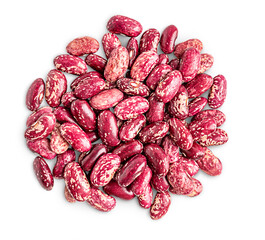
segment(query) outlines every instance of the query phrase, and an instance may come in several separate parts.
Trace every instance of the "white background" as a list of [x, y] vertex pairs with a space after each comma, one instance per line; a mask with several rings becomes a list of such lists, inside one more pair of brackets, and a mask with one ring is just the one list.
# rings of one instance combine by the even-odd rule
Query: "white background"
[[[242, 1], [177, 1], [146, 1], [142, 0], [124, 1], [78, 1], [38, 1], [1, 1], [0, 7], [1, 11], [0, 17], [1, 35], [0, 39], [1, 99], [1, 135], [0, 196], [1, 239], [170, 239], [265, 239], [264, 228], [265, 203], [264, 190], [264, 171], [265, 167], [264, 146], [264, 112], [265, 26], [264, 7], [261, 0]], [[223, 173], [217, 177], [211, 177], [201, 172], [196, 176], [204, 185], [204, 191], [197, 197], [172, 196], [172, 203], [168, 213], [162, 219], [155, 221], [150, 219], [148, 210], [140, 208], [136, 199], [129, 201], [117, 200], [117, 207], [109, 213], [98, 212], [85, 203], [70, 204], [64, 198], [63, 192], [64, 186], [63, 181], [55, 180], [54, 190], [47, 192], [41, 188], [34, 175], [32, 165], [35, 155], [26, 148], [24, 136], [26, 118], [30, 113], [25, 104], [26, 91], [34, 79], [41, 77], [45, 79], [48, 71], [53, 68], [53, 57], [65, 52], [65, 46], [74, 38], [86, 35], [94, 37], [100, 41], [106, 30], [105, 26], [109, 18], [116, 14], [126, 15], [141, 22], [145, 31], [153, 27], [162, 32], [165, 27], [174, 23], [179, 29], [178, 42], [193, 38], [199, 38], [204, 44], [204, 51], [215, 56], [215, 64], [209, 72], [212, 76], [219, 74], [225, 75], [228, 81], [228, 95], [225, 103], [221, 109], [227, 116], [227, 122], [221, 127], [228, 132], [230, 138], [228, 144], [211, 149], [220, 158], [223, 164]], [[55, 160], [49, 160], [49, 166], [53, 167]], [[127, 38], [120, 37], [125, 45]], [[74, 79], [67, 75], [69, 82]]]

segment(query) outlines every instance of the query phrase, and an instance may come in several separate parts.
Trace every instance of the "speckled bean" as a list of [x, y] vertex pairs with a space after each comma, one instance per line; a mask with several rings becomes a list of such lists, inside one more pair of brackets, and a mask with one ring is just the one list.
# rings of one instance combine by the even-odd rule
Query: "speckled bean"
[[159, 145], [152, 143], [150, 143], [144, 147], [144, 151], [145, 155], [147, 158], [149, 167], [153, 170], [154, 173], [160, 176], [166, 176], [167, 173], [169, 168], [169, 161], [164, 151]]
[[96, 162], [99, 158], [102, 155], [107, 153], [107, 149], [105, 145], [101, 144], [95, 144], [91, 150], [91, 151], [80, 154], [78, 159], [79, 163], [84, 171], [90, 171], [94, 166]]
[[116, 105], [117, 104], [123, 99], [124, 95], [121, 91], [115, 88], [107, 90], [105, 90], [92, 97], [89, 102], [92, 108], [99, 110], [102, 110], [110, 108]]
[[108, 22], [107, 25], [107, 29], [112, 33], [118, 34], [122, 34], [131, 37], [137, 37], [142, 31], [142, 25], [137, 21], [131, 18], [124, 16], [120, 15], [116, 15], [112, 17], [111, 17]]
[[111, 82], [115, 82], [119, 79], [123, 77], [124, 77], [125, 74], [129, 64], [129, 56], [128, 52], [126, 48], [122, 46], [118, 46], [117, 48], [113, 49], [109, 56], [109, 58], [105, 67], [104, 72], [104, 76], [107, 81]]
[[43, 158], [42, 158], [38, 156], [34, 159], [33, 166], [34, 172], [40, 184], [44, 189], [48, 191], [52, 190], [54, 184], [54, 180], [50, 169], [48, 165]]
[[97, 52], [99, 48], [99, 44], [97, 40], [93, 38], [88, 36], [83, 36], [85, 37], [80, 37], [73, 40], [67, 45], [66, 50], [69, 54], [77, 56], [81, 56], [85, 54], [89, 54]]
[[163, 102], [166, 103], [170, 101], [175, 96], [178, 91], [180, 86], [182, 83], [182, 78], [181, 73], [177, 70], [176, 70], [169, 72], [159, 83], [155, 91], [156, 96], [158, 100]]
[[150, 215], [153, 220], [157, 220], [164, 216], [167, 212], [171, 203], [171, 198], [169, 193], [167, 192], [158, 192], [155, 197], [154, 201], [150, 209]]
[[116, 201], [113, 197], [106, 194], [99, 189], [93, 186], [94, 187], [91, 187], [90, 193], [88, 198], [87, 201], [90, 205], [91, 206], [96, 209], [103, 212], [108, 212], [113, 209], [116, 205]]
[[130, 72], [131, 78], [132, 78], [138, 81], [144, 81], [145, 79], [149, 74], [158, 62], [159, 61], [159, 57], [157, 53], [153, 51], [145, 51], [147, 52], [142, 52], [136, 59], [133, 64]]
[[74, 150], [70, 149], [65, 152], [61, 154], [57, 155], [57, 160], [55, 165], [53, 169], [53, 176], [58, 179], [60, 179], [64, 178], [64, 170], [67, 164], [71, 162], [74, 162], [76, 157], [75, 152]]
[[46, 138], [41, 138], [43, 139], [31, 140], [33, 141], [27, 140], [27, 145], [30, 150], [37, 153], [42, 157], [46, 159], [51, 159], [55, 158], [57, 154], [51, 150], [50, 144], [50, 140]]
[[44, 95], [45, 86], [44, 82], [42, 78], [37, 78], [39, 79], [34, 80], [32, 84], [30, 86], [27, 92], [26, 99], [26, 105], [28, 109], [32, 111], [36, 111], [39, 107], [42, 102]]
[[144, 170], [146, 166], [146, 159], [144, 155], [140, 154], [137, 154], [134, 156], [126, 162], [118, 172], [116, 177], [117, 181], [120, 186], [125, 187], [129, 186]]
[[161, 65], [157, 65], [150, 73], [146, 80], [146, 84], [151, 90], [155, 90], [159, 82], [172, 70], [171, 66], [170, 66], [166, 64], [159, 64]]
[[91, 149], [91, 143], [89, 139], [86, 134], [80, 127], [73, 123], [65, 122], [67, 123], [63, 123], [60, 127], [60, 130], [61, 134], [66, 141], [75, 149], [80, 152], [90, 151], [89, 150]]
[[120, 157], [122, 162], [133, 156], [137, 154], [140, 154], [143, 150], [143, 145], [140, 141], [136, 140], [132, 140], [125, 143], [122, 143], [115, 148], [112, 152], [112, 153], [116, 154]]
[[160, 45], [161, 49], [164, 53], [169, 54], [173, 52], [174, 51], [175, 43], [176, 40], [178, 36], [178, 31], [177, 27], [173, 25], [168, 25], [164, 30], [161, 36]]
[[167, 133], [169, 129], [169, 124], [163, 121], [158, 121], [160, 122], [154, 122], [148, 125], [141, 130], [139, 134], [139, 140], [143, 143], [148, 143], [153, 142], [159, 139], [162, 139]]
[[96, 163], [93, 168], [90, 176], [90, 180], [93, 185], [97, 187], [107, 185], [111, 180], [115, 173], [118, 169], [120, 165], [121, 161], [120, 157], [117, 155], [112, 153], [108, 153], [101, 156]]
[[145, 98], [138, 96], [134, 96], [126, 99], [121, 102], [115, 107], [114, 112], [117, 117], [122, 120], [127, 120], [135, 117], [148, 111], [149, 107], [149, 103]]
[[98, 129], [98, 133], [103, 143], [107, 145], [112, 147], [117, 146], [120, 142], [119, 138], [118, 137], [118, 129], [116, 117], [114, 115], [110, 110], [103, 110], [98, 116], [97, 123]]
[[57, 70], [58, 70], [69, 73], [70, 74], [81, 75], [87, 72], [87, 66], [84, 60], [81, 58], [75, 56], [64, 54], [61, 55], [57, 56], [54, 60], [54, 64]]
[[214, 109], [218, 108], [222, 106], [226, 98], [227, 92], [227, 83], [226, 78], [222, 75], [216, 75], [213, 80], [213, 84], [210, 90], [208, 98], [208, 103], [210, 107]]
[[158, 30], [153, 28], [148, 30], [143, 33], [141, 38], [140, 41], [139, 47], [140, 53], [142, 53], [148, 51], [152, 51], [157, 52], [158, 45], [160, 40], [160, 34]]
[[117, 87], [123, 92], [129, 95], [135, 95], [145, 97], [149, 96], [150, 92], [149, 88], [144, 84], [141, 82], [128, 78], [120, 78], [117, 82]]
[[168, 120], [170, 134], [175, 143], [182, 149], [187, 150], [191, 148], [193, 143], [193, 139], [192, 136], [189, 131], [184, 125], [181, 121], [176, 118], [172, 118]]
[[75, 199], [76, 200], [81, 202], [86, 201], [89, 197], [90, 192], [91, 190], [90, 185], [85, 173], [77, 162], [71, 162], [66, 165], [66, 166], [64, 170], [64, 176], [65, 184], [67, 188], [70, 193]]
[[56, 119], [53, 113], [45, 113], [39, 117], [36, 122], [32, 123], [32, 125], [28, 126], [28, 127], [25, 132], [25, 138], [29, 139], [30, 140], [35, 140], [43, 138], [45, 138], [51, 133], [55, 126], [56, 120]]

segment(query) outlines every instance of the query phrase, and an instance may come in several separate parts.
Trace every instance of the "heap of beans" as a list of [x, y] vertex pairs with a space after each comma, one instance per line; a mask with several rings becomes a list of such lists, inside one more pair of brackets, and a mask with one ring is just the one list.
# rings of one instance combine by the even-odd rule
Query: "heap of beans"
[[[207, 147], [226, 143], [228, 139], [227, 133], [219, 127], [225, 122], [225, 115], [218, 108], [224, 104], [227, 89], [226, 80], [223, 75], [218, 75], [213, 78], [205, 73], [213, 64], [213, 58], [210, 54], [202, 53], [203, 45], [198, 38], [175, 44], [179, 31], [175, 25], [166, 26], [161, 36], [157, 29], [149, 29], [143, 33], [138, 44], [137, 38], [143, 30], [142, 25], [136, 20], [118, 15], [110, 18], [107, 24], [108, 33], [103, 36], [102, 43], [106, 58], [95, 54], [99, 48], [99, 42], [94, 38], [87, 36], [74, 39], [66, 47], [67, 54], [58, 55], [54, 60], [55, 69], [50, 70], [46, 78], [46, 84], [42, 78], [36, 79], [29, 88], [26, 98], [26, 106], [33, 112], [27, 119], [25, 135], [28, 148], [38, 154], [33, 163], [35, 173], [40, 184], [47, 190], [53, 189], [54, 178], [65, 180], [65, 197], [69, 202], [84, 201], [100, 211], [109, 211], [115, 207], [116, 203], [115, 197], [128, 200], [137, 198], [141, 207], [149, 209], [151, 218], [158, 219], [165, 215], [171, 203], [171, 194], [183, 195], [194, 197], [202, 192], [202, 183], [194, 177], [199, 169], [212, 176], [220, 175], [222, 168], [221, 162]], [[71, 91], [67, 92], [67, 80], [64, 73], [78, 75], [70, 85]], [[128, 42], [126, 47], [122, 45], [117, 35], [127, 35]], [[52, 172], [44, 159], [57, 159]], [[48, 106], [40, 107], [44, 96]], [[208, 99], [200, 96], [209, 89]], [[175, 55], [170, 62], [167, 54]], [[157, 54], [159, 44], [163, 54]], [[207, 103], [211, 109], [203, 110]], [[87, 71], [89, 66], [96, 71]]]

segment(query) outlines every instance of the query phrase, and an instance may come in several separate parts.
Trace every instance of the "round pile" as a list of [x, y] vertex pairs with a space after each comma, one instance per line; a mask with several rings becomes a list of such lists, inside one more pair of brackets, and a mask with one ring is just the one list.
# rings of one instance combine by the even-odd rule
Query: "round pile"
[[[139, 44], [137, 38], [143, 30], [142, 26], [138, 21], [124, 16], [116, 15], [109, 19], [107, 26], [108, 32], [101, 39], [106, 58], [95, 54], [99, 48], [99, 42], [95, 39], [87, 36], [74, 39], [66, 47], [67, 53], [54, 58], [54, 68], [47, 74], [46, 85], [41, 77], [36, 79], [29, 88], [26, 98], [26, 105], [33, 113], [28, 117], [25, 135], [29, 149], [38, 154], [33, 163], [35, 173], [41, 185], [47, 190], [53, 189], [54, 178], [65, 179], [65, 197], [70, 202], [85, 201], [100, 211], [109, 211], [115, 207], [116, 201], [113, 196], [128, 200], [137, 197], [141, 207], [150, 209], [151, 219], [159, 219], [167, 212], [171, 202], [170, 193], [192, 197], [199, 195], [202, 190], [202, 183], [193, 176], [200, 170], [212, 176], [220, 175], [223, 163], [209, 150], [208, 146], [221, 145], [228, 141], [227, 133], [219, 127], [225, 122], [225, 115], [218, 108], [222, 106], [226, 97], [226, 78], [222, 75], [218, 75], [213, 78], [205, 73], [213, 64], [213, 58], [210, 54], [202, 53], [203, 45], [198, 38], [175, 44], [179, 30], [173, 25], [166, 27], [161, 36], [157, 29], [149, 29], [142, 34]], [[70, 85], [71, 91], [67, 92], [67, 80], [64, 73], [79, 75]], [[130, 37], [126, 47], [122, 45], [116, 33]], [[52, 172], [44, 159], [54, 159], [58, 157]], [[39, 108], [44, 97], [49, 106]], [[209, 90], [208, 98], [200, 96]], [[163, 54], [157, 54], [159, 44]], [[211, 109], [203, 110], [207, 103]], [[88, 72], [88, 66], [95, 70]], [[153, 200], [153, 190], [157, 191]], [[173, 59], [169, 61], [169, 57], [174, 55]]]

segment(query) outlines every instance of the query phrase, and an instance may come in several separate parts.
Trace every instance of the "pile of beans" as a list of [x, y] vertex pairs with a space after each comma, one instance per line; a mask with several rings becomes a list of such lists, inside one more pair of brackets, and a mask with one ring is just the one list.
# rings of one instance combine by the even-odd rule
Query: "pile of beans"
[[[54, 60], [55, 69], [50, 70], [46, 78], [46, 84], [42, 78], [36, 79], [29, 88], [26, 97], [26, 106], [33, 112], [27, 119], [25, 135], [28, 148], [38, 154], [33, 163], [34, 171], [41, 186], [47, 190], [52, 190], [55, 178], [65, 180], [65, 197], [68, 202], [84, 201], [100, 211], [109, 211], [116, 206], [116, 197], [127, 200], [137, 197], [140, 206], [150, 210], [151, 219], [159, 219], [167, 213], [171, 202], [171, 194], [184, 195], [191, 197], [199, 195], [203, 189], [200, 181], [193, 177], [200, 169], [213, 177], [222, 173], [222, 163], [211, 151], [208, 146], [222, 145], [228, 141], [227, 133], [219, 127], [224, 123], [226, 117], [218, 108], [222, 106], [226, 98], [227, 84], [224, 75], [218, 75], [213, 78], [205, 73], [213, 64], [213, 58], [210, 54], [202, 53], [203, 45], [199, 39], [191, 39], [175, 44], [179, 31], [175, 25], [167, 26], [161, 34], [155, 28], [144, 31], [138, 44], [137, 38], [143, 31], [142, 25], [137, 21], [128, 17], [117, 15], [109, 19], [107, 26], [108, 33], [103, 36], [102, 43], [106, 58], [95, 54], [99, 49], [99, 42], [94, 38], [87, 36], [74, 39], [66, 47], [67, 54], [58, 55]], [[78, 75], [70, 85], [71, 91], [67, 92], [67, 80], [64, 73]], [[128, 36], [127, 47], [122, 46], [117, 34]], [[44, 159], [57, 159], [52, 172]], [[44, 97], [49, 106], [40, 107]], [[209, 90], [208, 98], [200, 96]], [[157, 54], [158, 45], [164, 53]], [[170, 62], [168, 54], [175, 55]], [[207, 103], [211, 109], [203, 110]], [[87, 71], [89, 66], [96, 71]]]

